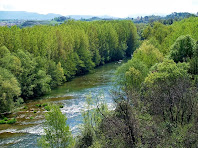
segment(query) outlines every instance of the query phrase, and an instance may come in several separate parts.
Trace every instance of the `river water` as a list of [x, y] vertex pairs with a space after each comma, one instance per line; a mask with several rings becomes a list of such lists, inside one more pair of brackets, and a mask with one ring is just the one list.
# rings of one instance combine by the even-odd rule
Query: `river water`
[[67, 121], [73, 134], [73, 135], [77, 135], [79, 131], [79, 125], [82, 124], [82, 112], [86, 110], [86, 97], [91, 94], [94, 102], [95, 99], [100, 102], [100, 98], [104, 98], [105, 101], [110, 109], [114, 109], [114, 104], [111, 95], [110, 91], [112, 88], [112, 78], [116, 69], [116, 68], [121, 65], [117, 62], [113, 63], [110, 63], [100, 67], [96, 68], [92, 73], [77, 77], [54, 90], [49, 94], [35, 100], [32, 100], [26, 103], [25, 104], [26, 108], [22, 109], [18, 112], [10, 115], [10, 117], [15, 117], [18, 121], [14, 124], [7, 125], [9, 124], [0, 125], [0, 147], [4, 147], [13, 148], [17, 147], [24, 148], [37, 148], [37, 140], [43, 133], [42, 122], [43, 124], [45, 109], [42, 107], [37, 107], [36, 104], [53, 103], [62, 104], [64, 108], [61, 108], [62, 113], [68, 117]]

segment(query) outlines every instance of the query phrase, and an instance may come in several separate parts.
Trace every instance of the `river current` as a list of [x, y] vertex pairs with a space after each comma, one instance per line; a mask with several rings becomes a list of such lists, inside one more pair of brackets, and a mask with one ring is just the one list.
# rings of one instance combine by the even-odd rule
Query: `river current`
[[0, 147], [17, 148], [15, 147], [26, 148], [34, 148], [38, 147], [37, 144], [37, 140], [43, 133], [42, 124], [44, 120], [44, 113], [46, 112], [44, 108], [36, 106], [36, 104], [52, 103], [61, 104], [64, 106], [61, 109], [62, 113], [67, 116], [67, 124], [69, 124], [70, 129], [75, 137], [79, 132], [79, 126], [83, 123], [82, 112], [86, 110], [86, 97], [91, 94], [93, 101], [97, 101], [100, 102], [100, 99], [104, 99], [110, 109], [114, 109], [114, 103], [110, 91], [112, 88], [112, 78], [114, 74], [117, 67], [120, 66], [120, 62], [115, 62], [113, 63], [105, 64], [105, 65], [97, 68], [91, 73], [81, 76], [75, 78], [71, 81], [66, 83], [59, 87], [53, 90], [48, 94], [40, 98], [35, 99], [25, 103], [26, 108], [22, 109], [18, 112], [11, 114], [10, 117], [14, 117], [18, 120], [15, 124], [7, 125], [9, 124], [0, 125]]

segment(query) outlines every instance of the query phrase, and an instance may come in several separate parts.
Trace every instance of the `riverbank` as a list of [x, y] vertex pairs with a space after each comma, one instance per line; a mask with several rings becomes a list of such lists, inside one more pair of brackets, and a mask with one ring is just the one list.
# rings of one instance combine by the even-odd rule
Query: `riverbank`
[[[37, 107], [36, 104], [55, 103], [60, 103], [64, 106], [61, 109], [62, 113], [66, 115], [68, 119], [68, 123], [73, 134], [76, 135], [79, 130], [78, 126], [82, 123], [82, 118], [81, 114], [84, 109], [85, 111], [86, 101], [86, 96], [92, 93], [94, 100], [99, 95], [103, 95], [109, 107], [113, 107], [113, 101], [110, 92], [108, 91], [112, 89], [112, 83], [111, 79], [117, 67], [121, 65], [117, 62], [112, 62], [114, 63], [109, 63], [95, 69], [93, 73], [89, 73], [83, 76], [79, 76], [57, 88], [53, 90], [48, 94], [42, 97], [35, 100], [30, 100], [24, 104], [28, 109], [23, 111], [19, 111], [18, 113], [11, 114], [10, 117], [16, 117], [17, 121], [14, 125], [0, 125], [0, 146], [17, 147], [37, 147], [36, 143], [36, 139], [43, 133], [42, 128], [42, 124], [44, 117], [44, 113], [47, 111], [42, 107]], [[33, 112], [36, 111], [36, 113]]]

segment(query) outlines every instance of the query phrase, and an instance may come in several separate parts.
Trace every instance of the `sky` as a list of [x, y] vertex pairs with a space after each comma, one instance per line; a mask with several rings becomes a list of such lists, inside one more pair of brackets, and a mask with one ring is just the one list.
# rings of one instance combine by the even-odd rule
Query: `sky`
[[64, 15], [64, 16], [69, 15], [86, 15], [101, 16], [105, 15], [117, 17], [129, 17], [141, 15], [164, 15], [169, 14], [173, 12], [183, 12], [198, 13], [198, 0], [0, 0], [0, 11], [21, 11], [36, 12], [41, 14], [54, 13]]

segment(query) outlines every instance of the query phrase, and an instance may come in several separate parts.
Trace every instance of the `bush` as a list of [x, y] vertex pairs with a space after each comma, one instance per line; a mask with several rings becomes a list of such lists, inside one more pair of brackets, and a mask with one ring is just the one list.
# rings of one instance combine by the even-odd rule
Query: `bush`
[[44, 107], [48, 105], [49, 104], [46, 103], [42, 104], [42, 107]]
[[63, 108], [64, 106], [63, 105], [59, 105], [59, 108]]
[[14, 118], [13, 118], [9, 120], [9, 119], [5, 117], [3, 120], [0, 120], [0, 124], [12, 124], [16, 123], [16, 119]]
[[7, 121], [8, 121], [8, 118], [7, 117], [3, 117], [5, 118], [2, 120]]
[[0, 124], [6, 124], [6, 121], [2, 120], [0, 120]]
[[72, 148], [74, 145], [74, 140], [69, 129], [69, 127], [66, 123], [67, 119], [61, 112], [58, 106], [52, 105], [54, 106], [47, 106], [45, 107], [49, 107], [50, 111], [45, 114], [45, 119], [46, 119], [44, 123], [44, 129], [45, 135], [41, 136], [41, 137], [38, 141], [38, 145], [42, 147], [63, 147]]
[[16, 119], [14, 118], [9, 120], [8, 119], [7, 124], [12, 124], [16, 123]]
[[23, 109], [27, 110], [29, 108], [26, 106], [25, 105]]
[[42, 105], [40, 104], [36, 104], [37, 107], [42, 107]]
[[50, 111], [50, 107], [49, 106], [45, 106], [44, 108], [45, 110]]

